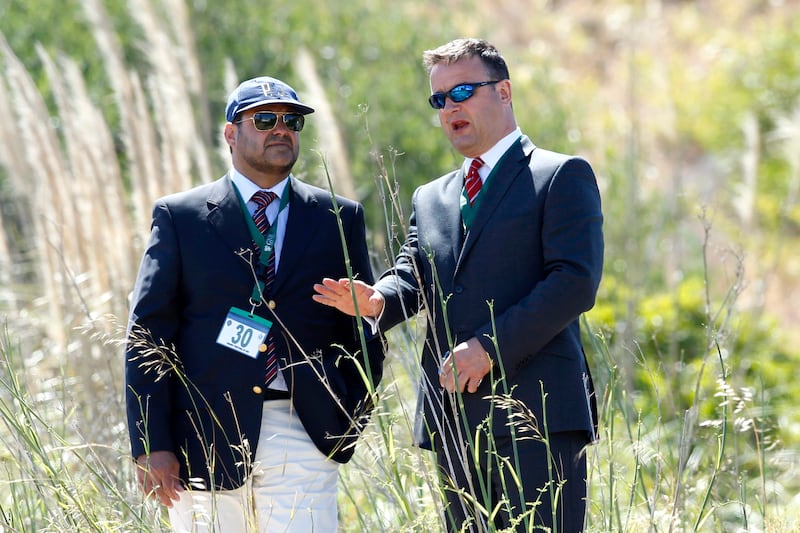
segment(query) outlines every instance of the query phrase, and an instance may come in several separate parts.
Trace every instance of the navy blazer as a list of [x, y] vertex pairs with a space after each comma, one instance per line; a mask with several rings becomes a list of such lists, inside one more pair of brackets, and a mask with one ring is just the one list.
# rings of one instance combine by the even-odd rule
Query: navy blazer
[[[150, 238], [141, 263], [132, 298], [126, 361], [126, 404], [132, 452], [134, 458], [149, 451], [172, 450], [181, 462], [181, 479], [202, 478], [207, 490], [236, 488], [244, 482], [258, 444], [263, 402], [262, 393], [266, 353], [254, 359], [215, 343], [230, 307], [248, 310], [255, 279], [248, 258], [253, 245], [244, 214], [229, 176], [155, 202]], [[351, 459], [354, 444], [372, 408], [359, 367], [367, 369], [375, 386], [381, 378], [384, 353], [380, 337], [361, 339], [355, 319], [312, 300], [313, 285], [324, 277], [347, 277], [345, 253], [330, 193], [291, 178], [290, 208], [278, 270], [267, 305], [257, 306], [255, 313], [272, 321], [278, 344], [280, 364], [293, 398], [293, 405], [308, 434], [321, 452], [342, 463]], [[361, 204], [336, 196], [353, 275], [370, 283], [373, 279], [365, 239], [364, 213]]]
[[[438, 383], [438, 370], [446, 351], [475, 335], [494, 361], [494, 381], [485, 378], [475, 394], [463, 393], [464, 408], [471, 431], [490, 414], [492, 387], [497, 395], [509, 393], [529, 407], [544, 432], [544, 408], [542, 398], [545, 393], [548, 431], [585, 431], [590, 439], [594, 437], [597, 417], [593, 386], [580, 338], [579, 315], [593, 307], [602, 272], [603, 248], [601, 201], [594, 173], [586, 160], [539, 149], [524, 135], [497, 165], [481, 194], [482, 198], [470, 231], [464, 237], [459, 204], [464, 177], [460, 169], [418, 188], [414, 193], [409, 232], [394, 267], [383, 274], [376, 286], [387, 300], [380, 326], [386, 330], [423, 308], [428, 327], [422, 355], [422, 372], [415, 435], [419, 445], [430, 447], [429, 435], [440, 432], [444, 420], [445, 393]], [[494, 406], [493, 433], [509, 435], [507, 411]]]

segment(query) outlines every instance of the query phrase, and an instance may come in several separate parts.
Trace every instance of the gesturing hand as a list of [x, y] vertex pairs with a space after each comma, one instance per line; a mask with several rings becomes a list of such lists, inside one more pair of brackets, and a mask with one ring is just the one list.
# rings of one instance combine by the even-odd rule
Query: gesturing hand
[[319, 303], [336, 308], [342, 312], [351, 316], [356, 316], [355, 305], [356, 301], [361, 315], [366, 317], [375, 318], [381, 314], [384, 304], [384, 299], [382, 294], [369, 285], [359, 280], [353, 280], [353, 290], [355, 294], [355, 301], [352, 294], [350, 280], [346, 278], [335, 280], [328, 278], [324, 278], [321, 284], [314, 284], [314, 290], [318, 293], [312, 296], [313, 300]]

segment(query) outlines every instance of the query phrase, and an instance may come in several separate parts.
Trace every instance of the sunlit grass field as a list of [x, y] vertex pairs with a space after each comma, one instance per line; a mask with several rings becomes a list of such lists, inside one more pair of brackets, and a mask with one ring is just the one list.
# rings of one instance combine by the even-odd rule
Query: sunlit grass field
[[[797, 531], [797, 456], [777, 442], [770, 441], [775, 428], [763, 427], [770, 407], [762, 404], [755, 389], [748, 397], [731, 386], [735, 376], [710, 354], [707, 371], [717, 373], [718, 390], [683, 413], [667, 413], [677, 391], [658, 390], [659, 370], [650, 368], [651, 390], [633, 390], [627, 387], [618, 358], [636, 355], [611, 350], [597, 333], [588, 349], [602, 393], [600, 441], [587, 449], [590, 471], [589, 531]], [[137, 491], [130, 461], [122, 400], [122, 352], [114, 334], [94, 336], [87, 330], [73, 333], [77, 337], [92, 336], [90, 351], [83, 340], [80, 352], [47, 353], [41, 350], [23, 355], [10, 330], [3, 337], [0, 364], [0, 431], [1, 450], [0, 521], [4, 531], [166, 531], [165, 514]], [[392, 348], [374, 417], [359, 444], [354, 459], [342, 469], [340, 488], [341, 531], [443, 531], [433, 457], [411, 444], [412, 410], [415, 399], [415, 351], [411, 327], [390, 334]], [[712, 404], [708, 414], [702, 414], [701, 404]]]

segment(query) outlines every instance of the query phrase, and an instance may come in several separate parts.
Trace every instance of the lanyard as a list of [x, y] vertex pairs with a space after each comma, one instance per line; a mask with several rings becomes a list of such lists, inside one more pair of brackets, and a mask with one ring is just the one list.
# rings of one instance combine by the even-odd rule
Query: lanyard
[[[250, 232], [253, 239], [261, 251], [259, 258], [259, 262], [266, 267], [269, 261], [269, 257], [273, 252], [276, 239], [278, 217], [288, 204], [289, 200], [291, 185], [291, 181], [288, 181], [281, 197], [278, 214], [267, 231], [266, 235], [262, 234], [257, 228], [253, 219], [240, 192], [234, 182], [234, 188], [237, 194], [238, 199], [243, 212]], [[254, 308], [261, 303], [265, 282], [258, 278], [253, 290], [250, 303]]]

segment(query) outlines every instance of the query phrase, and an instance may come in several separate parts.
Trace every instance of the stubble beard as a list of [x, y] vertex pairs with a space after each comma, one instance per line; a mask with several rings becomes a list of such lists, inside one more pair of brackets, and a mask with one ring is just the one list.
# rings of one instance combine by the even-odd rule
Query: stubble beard
[[[292, 156], [288, 159], [281, 157], [280, 158], [272, 157], [267, 153], [271, 148], [267, 148], [259, 157], [255, 157], [245, 154], [243, 157], [247, 165], [259, 172], [267, 174], [275, 175], [279, 174], [288, 175], [291, 171], [297, 159], [297, 154], [292, 150]], [[282, 160], [287, 162], [281, 163]]]

